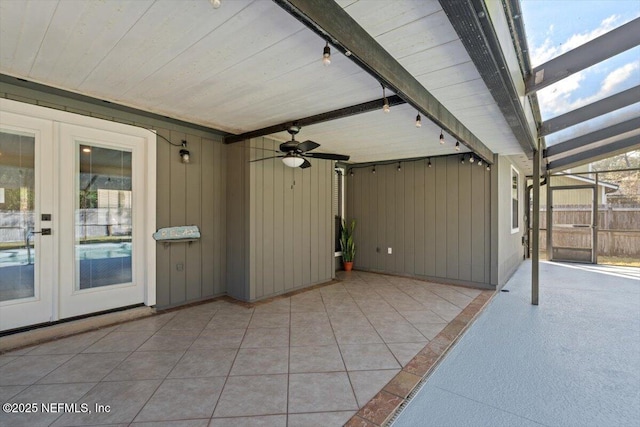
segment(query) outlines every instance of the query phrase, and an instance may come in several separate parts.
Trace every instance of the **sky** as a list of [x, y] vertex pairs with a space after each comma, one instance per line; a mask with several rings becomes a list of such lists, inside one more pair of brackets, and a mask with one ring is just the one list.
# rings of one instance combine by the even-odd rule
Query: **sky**
[[[520, 0], [532, 67], [536, 67], [557, 56], [640, 16], [640, 0]], [[636, 47], [575, 74], [538, 92], [538, 97], [543, 121], [582, 106], [640, 84], [640, 47]], [[639, 116], [640, 104], [636, 104], [602, 118], [598, 121], [619, 122], [630, 116]], [[547, 141], [559, 138], [563, 140], [562, 135], [553, 134]], [[598, 123], [587, 123], [583, 128], [587, 129]]]

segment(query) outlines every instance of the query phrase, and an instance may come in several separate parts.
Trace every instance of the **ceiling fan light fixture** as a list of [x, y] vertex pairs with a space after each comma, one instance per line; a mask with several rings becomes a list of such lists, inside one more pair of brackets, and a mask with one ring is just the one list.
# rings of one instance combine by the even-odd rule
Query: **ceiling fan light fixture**
[[288, 153], [285, 157], [282, 158], [282, 162], [287, 166], [293, 168], [301, 166], [304, 162], [304, 159], [295, 155], [295, 154]]
[[415, 127], [420, 128], [422, 125], [421, 120], [421, 116], [419, 113], [416, 117]]
[[324, 66], [326, 66], [330, 65], [331, 61], [331, 52], [328, 41], [327, 41], [323, 51], [323, 56], [322, 61]]

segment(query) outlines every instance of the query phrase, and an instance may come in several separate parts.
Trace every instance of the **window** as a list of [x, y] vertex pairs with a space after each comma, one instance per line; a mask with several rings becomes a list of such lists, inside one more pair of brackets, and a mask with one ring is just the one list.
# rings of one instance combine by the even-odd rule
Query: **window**
[[511, 232], [515, 233], [519, 231], [519, 172], [511, 165]]

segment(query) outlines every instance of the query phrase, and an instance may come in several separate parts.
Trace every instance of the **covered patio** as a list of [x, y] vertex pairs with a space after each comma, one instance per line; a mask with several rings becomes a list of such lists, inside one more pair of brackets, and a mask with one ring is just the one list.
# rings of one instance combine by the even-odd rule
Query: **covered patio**
[[[0, 425], [55, 426], [90, 425], [146, 425], [152, 422], [165, 422], [173, 426], [338, 426], [363, 419], [355, 413], [378, 422], [389, 417], [402, 399], [381, 389], [389, 383], [398, 395], [411, 378], [414, 386], [426, 374], [489, 299], [493, 292], [438, 284], [401, 277], [353, 271], [339, 274], [339, 281], [253, 305], [234, 302], [226, 298], [72, 336], [9, 352], [0, 356], [0, 391], [3, 402], [88, 404], [93, 413], [0, 413]], [[110, 406], [109, 412], [97, 413], [95, 404]]]

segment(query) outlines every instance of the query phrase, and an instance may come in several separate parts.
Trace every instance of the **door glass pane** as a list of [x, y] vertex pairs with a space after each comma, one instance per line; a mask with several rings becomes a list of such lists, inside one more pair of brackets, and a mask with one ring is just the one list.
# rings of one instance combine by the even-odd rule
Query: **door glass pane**
[[34, 268], [36, 260], [36, 255], [33, 236], [35, 215], [34, 211], [35, 203], [35, 160], [34, 156], [35, 148], [35, 139], [33, 135], [25, 135], [1, 131], [0, 136], [0, 301], [4, 301], [31, 297], [35, 296], [34, 277]]
[[132, 157], [131, 152], [80, 144], [78, 148], [79, 164], [79, 172], [76, 215], [76, 243], [75, 247], [77, 283], [78, 289], [85, 289], [132, 282]]

